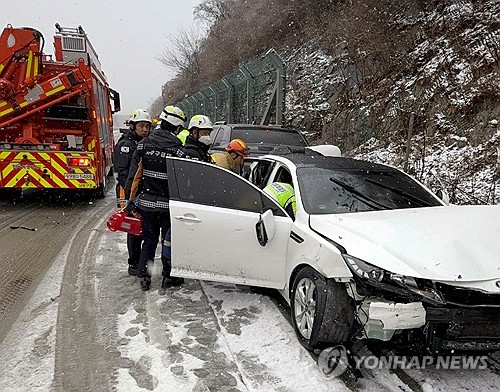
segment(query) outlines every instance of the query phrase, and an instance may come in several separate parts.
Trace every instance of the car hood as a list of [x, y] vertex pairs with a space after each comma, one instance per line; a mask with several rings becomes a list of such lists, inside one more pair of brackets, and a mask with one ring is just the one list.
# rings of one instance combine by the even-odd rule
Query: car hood
[[379, 211], [329, 215], [310, 215], [310, 225], [312, 229], [344, 247], [348, 254], [389, 271], [404, 275], [442, 281], [474, 281], [489, 280], [500, 277], [500, 206], [451, 206]]

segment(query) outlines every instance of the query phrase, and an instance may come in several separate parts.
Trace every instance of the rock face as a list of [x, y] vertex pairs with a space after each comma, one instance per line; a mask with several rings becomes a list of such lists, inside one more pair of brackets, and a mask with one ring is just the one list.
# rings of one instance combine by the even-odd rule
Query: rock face
[[414, 112], [414, 134], [426, 132], [428, 137], [441, 133], [452, 133], [469, 138], [472, 144], [488, 140], [498, 129], [500, 82], [500, 21], [497, 16], [500, 11], [500, 2], [492, 1], [466, 1], [444, 2], [448, 4], [393, 20], [391, 28], [394, 32], [394, 38], [405, 42], [406, 53], [393, 53], [389, 59], [375, 58], [379, 54], [350, 47], [344, 42], [338, 43], [329, 54], [319, 50], [313, 42], [283, 54], [287, 64], [288, 74], [287, 119], [290, 124], [313, 130], [312, 137], [335, 142], [348, 150], [373, 137], [387, 138], [387, 134], [398, 132], [406, 136], [410, 114]]
[[410, 149], [407, 166], [409, 172], [424, 181], [430, 181], [430, 171], [439, 172], [441, 179], [456, 203], [497, 203], [499, 198], [498, 156], [500, 105], [500, 4], [497, 0], [446, 2], [419, 12], [409, 12], [394, 19], [390, 28], [405, 50], [388, 53], [386, 58], [375, 52], [351, 47], [345, 42], [339, 42], [327, 53], [314, 42], [281, 53], [287, 65], [288, 88], [285, 114], [288, 123], [304, 130], [311, 141], [337, 144], [347, 155], [362, 156], [403, 167], [406, 159], [406, 145], [410, 135]]
[[[305, 0], [301, 1], [267, 0], [222, 0], [214, 2], [225, 7], [212, 15], [213, 21], [200, 51], [199, 71], [195, 79], [188, 73], [181, 74], [163, 87], [164, 102], [174, 96], [180, 100], [215, 82], [238, 66], [274, 47], [286, 65], [287, 74], [285, 124], [302, 130], [311, 143], [332, 143], [338, 145], [345, 154], [368, 157], [401, 167], [427, 183], [431, 171], [436, 172], [456, 203], [495, 203], [500, 197], [498, 146], [500, 110], [500, 3], [496, 0], [369, 0], [361, 1]], [[206, 16], [207, 9], [202, 7], [201, 14]]]

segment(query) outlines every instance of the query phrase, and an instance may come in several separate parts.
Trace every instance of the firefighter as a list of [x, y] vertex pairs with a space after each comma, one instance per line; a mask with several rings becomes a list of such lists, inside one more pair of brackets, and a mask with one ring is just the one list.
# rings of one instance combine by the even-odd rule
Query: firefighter
[[[188, 130], [182, 130], [177, 136], [181, 141], [185, 148], [188, 158], [205, 162], [212, 163], [211, 155], [208, 152], [211, 143], [210, 134], [213, 129], [212, 121], [206, 115], [196, 115], [191, 118], [188, 126]], [[162, 243], [162, 256], [170, 260], [171, 258], [171, 230], [168, 229]]]
[[208, 152], [211, 144], [210, 134], [214, 128], [211, 121], [206, 115], [195, 115], [190, 120], [188, 128], [189, 133], [185, 139], [184, 145], [189, 158], [206, 162], [212, 162], [211, 156]]
[[233, 139], [226, 148], [224, 152], [220, 152], [212, 154], [211, 157], [215, 164], [222, 167], [235, 172], [239, 174], [240, 172], [244, 157], [248, 156], [249, 149], [244, 141], [240, 139]]
[[[132, 112], [130, 117], [126, 122], [129, 128], [120, 138], [116, 144], [114, 151], [113, 169], [117, 184], [116, 183], [117, 206], [124, 209], [126, 203], [125, 194], [125, 187], [133, 155], [139, 142], [149, 134], [152, 123], [151, 117], [148, 112], [142, 109], [137, 109]], [[142, 237], [129, 234], [127, 234], [128, 264], [128, 273], [131, 275], [137, 275], [141, 249]]]
[[293, 186], [288, 183], [278, 182], [273, 182], [265, 187], [263, 190], [272, 198], [277, 201], [279, 205], [285, 209], [292, 219], [295, 219], [296, 207], [296, 199], [294, 190]]
[[[176, 136], [184, 127], [187, 118], [180, 108], [173, 106], [166, 106], [159, 117], [161, 125], [151, 135], [145, 138], [138, 144], [137, 149], [133, 157], [131, 169], [127, 180], [126, 191], [128, 202], [127, 210], [131, 210], [136, 205], [143, 218], [143, 243], [139, 265], [139, 272], [141, 289], [145, 291], [150, 289], [151, 281], [151, 273], [148, 267], [152, 267], [160, 235], [162, 239], [166, 237], [166, 233], [170, 226], [169, 203], [168, 170], [165, 156], [186, 157], [185, 151], [180, 140]], [[170, 277], [171, 261], [162, 255], [162, 288], [180, 285], [184, 282], [184, 278]]]

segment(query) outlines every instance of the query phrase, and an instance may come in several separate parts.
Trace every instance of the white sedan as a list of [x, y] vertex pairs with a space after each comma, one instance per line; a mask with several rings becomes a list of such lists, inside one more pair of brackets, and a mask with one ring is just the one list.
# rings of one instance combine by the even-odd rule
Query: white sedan
[[[183, 159], [169, 158], [170, 209], [172, 229], [172, 260], [174, 276], [273, 288], [278, 289], [290, 305], [293, 325], [299, 340], [308, 349], [360, 339], [397, 340], [419, 344], [435, 352], [456, 349], [500, 350], [500, 206], [449, 206], [423, 185], [400, 170], [384, 165], [349, 158], [326, 156], [307, 148], [300, 151], [245, 159], [243, 177], [213, 165]], [[291, 183], [295, 189], [297, 210], [294, 219], [261, 189], [274, 181]]]

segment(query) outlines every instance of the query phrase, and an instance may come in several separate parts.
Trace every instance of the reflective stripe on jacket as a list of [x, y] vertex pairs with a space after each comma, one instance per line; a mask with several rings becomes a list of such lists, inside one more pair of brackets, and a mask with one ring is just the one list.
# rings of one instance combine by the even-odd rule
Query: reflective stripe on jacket
[[186, 140], [187, 138], [190, 134], [188, 130], [186, 129], [183, 130], [177, 134], [177, 137], [181, 142], [183, 146], [186, 144]]
[[296, 213], [296, 199], [294, 189], [291, 185], [287, 183], [277, 182], [273, 182], [265, 187], [264, 190], [267, 194], [277, 201], [279, 205], [283, 207], [286, 210], [291, 207], [294, 214]]
[[143, 139], [138, 145], [132, 160], [132, 163], [126, 186], [126, 195], [128, 200], [134, 200], [138, 194], [137, 204], [141, 209], [152, 211], [167, 210], [170, 196], [169, 192], [167, 162], [166, 157], [172, 156], [181, 158], [186, 156], [185, 151], [181, 144], [181, 141], [173, 134], [166, 130], [160, 129], [154, 131], [151, 135]]

